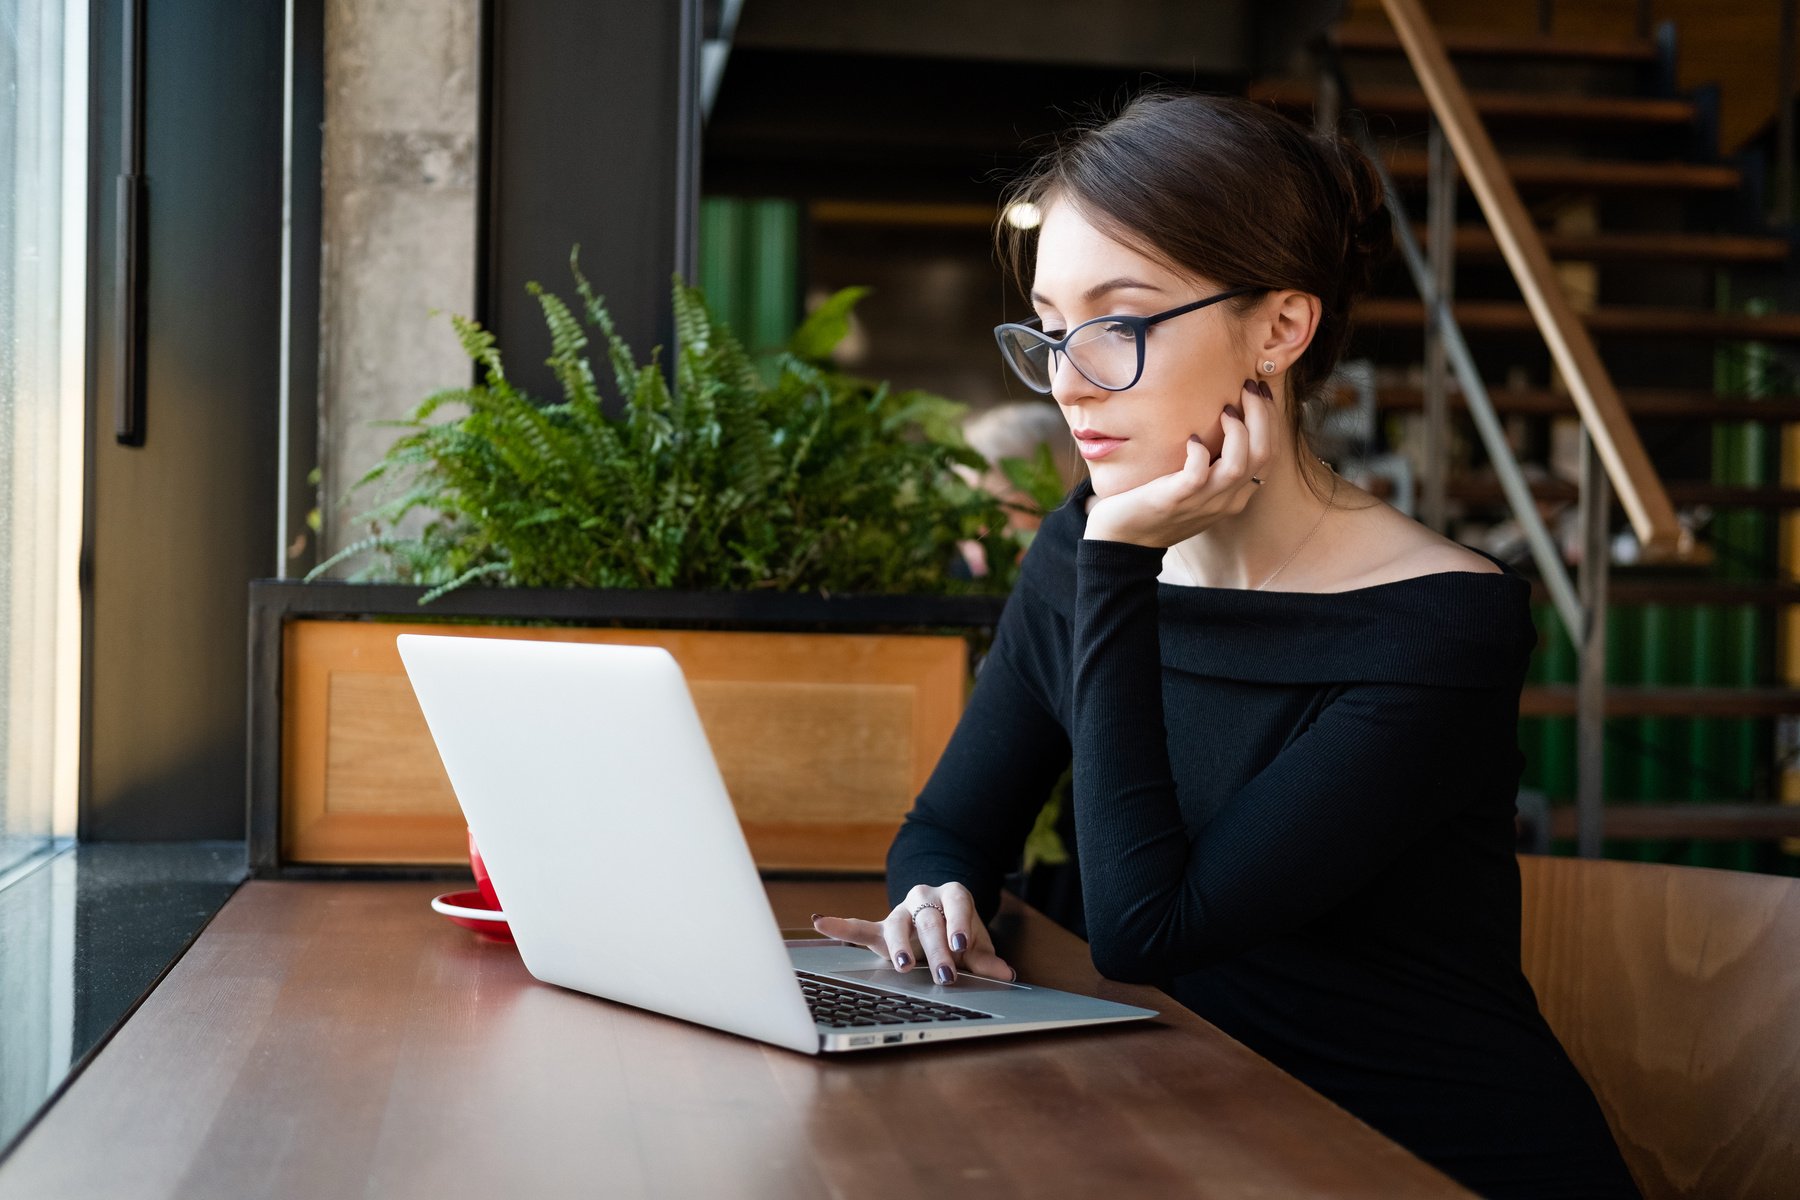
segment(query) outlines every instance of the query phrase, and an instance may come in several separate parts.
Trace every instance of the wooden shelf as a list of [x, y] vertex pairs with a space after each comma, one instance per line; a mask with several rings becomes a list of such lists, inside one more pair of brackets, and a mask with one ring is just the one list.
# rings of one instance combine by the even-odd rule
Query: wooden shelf
[[[1730, 191], [1741, 186], [1741, 171], [1726, 165], [1672, 161], [1596, 160], [1557, 156], [1506, 155], [1502, 162], [1519, 190], [1637, 190]], [[1389, 150], [1383, 158], [1397, 184], [1422, 185], [1427, 177], [1427, 157], [1423, 151]], [[1466, 187], [1468, 181], [1459, 175], [1459, 182]]]
[[[1695, 481], [1663, 481], [1672, 505], [1707, 505], [1720, 508], [1764, 508], [1773, 509], [1800, 508], [1800, 487], [1726, 485]], [[1506, 499], [1497, 481], [1490, 479], [1453, 479], [1447, 480], [1446, 491], [1450, 498], [1481, 504], [1506, 504]], [[1530, 482], [1530, 491], [1539, 500], [1574, 502], [1578, 499], [1578, 487], [1573, 483], [1558, 479], [1543, 479]]]
[[[1603, 808], [1603, 831], [1605, 838], [1676, 838], [1710, 840], [1800, 838], [1800, 804], [1686, 801], [1676, 802], [1612, 803]], [[1550, 809], [1550, 832], [1552, 837], [1567, 838], [1577, 836], [1577, 812], [1569, 806]]]
[[[1800, 313], [1750, 314], [1649, 306], [1604, 306], [1579, 314], [1588, 331], [1594, 335], [1669, 338], [1717, 338], [1782, 341], [1800, 341]], [[1538, 328], [1528, 307], [1520, 301], [1458, 300], [1453, 305], [1454, 316], [1462, 330], [1481, 332], [1533, 332]], [[1423, 303], [1416, 299], [1400, 297], [1371, 297], [1359, 301], [1353, 313], [1358, 322], [1423, 327], [1425, 315]]]
[[[1484, 122], [1538, 122], [1599, 125], [1682, 126], [1694, 122], [1697, 107], [1690, 101], [1656, 97], [1598, 96], [1501, 91], [1470, 91], [1469, 96]], [[1370, 113], [1422, 118], [1430, 112], [1429, 100], [1420, 88], [1390, 86], [1364, 86], [1355, 88], [1353, 107]], [[1286, 109], [1310, 111], [1317, 102], [1317, 86], [1302, 80], [1256, 80], [1247, 91], [1248, 98]]]
[[[1607, 717], [1634, 716], [1690, 717], [1767, 717], [1800, 712], [1800, 689], [1775, 687], [1694, 687], [1631, 685], [1609, 685], [1605, 692], [1605, 710]], [[1527, 684], [1522, 691], [1520, 716], [1574, 716], [1576, 711], [1576, 684]]]
[[[1594, 262], [1640, 262], [1644, 260], [1702, 263], [1778, 264], [1788, 260], [1792, 245], [1783, 237], [1678, 232], [1598, 232], [1590, 234], [1562, 234], [1539, 231], [1547, 252], [1554, 260]], [[1499, 261], [1501, 256], [1497, 241], [1489, 228], [1471, 225], [1457, 227], [1452, 245], [1455, 260]], [[1430, 237], [1427, 224], [1415, 223], [1412, 231], [1422, 247], [1429, 247]]]
[[[1585, 59], [1632, 63], [1653, 63], [1657, 57], [1654, 43], [1646, 39], [1523, 35], [1476, 29], [1445, 29], [1438, 31], [1447, 52], [1454, 56], [1504, 58]], [[1339, 24], [1330, 36], [1341, 50], [1375, 53], [1402, 53], [1402, 47], [1392, 28], [1384, 24], [1361, 22]]]
[[[1775, 580], [1763, 581], [1741, 581], [1706, 579], [1671, 580], [1635, 579], [1619, 573], [1630, 569], [1615, 566], [1607, 584], [1608, 606], [1661, 604], [1674, 605], [1705, 604], [1775, 606], [1800, 603], [1800, 582]], [[1546, 602], [1549, 596], [1540, 579], [1521, 571], [1531, 581], [1533, 601]]]
[[[1752, 420], [1778, 422], [1800, 421], [1800, 396], [1788, 395], [1753, 399], [1739, 396], [1720, 396], [1704, 390], [1624, 388], [1619, 392], [1627, 412], [1636, 419], [1671, 419]], [[1573, 399], [1546, 389], [1511, 389], [1497, 386], [1489, 391], [1491, 401], [1498, 412], [1538, 415], [1575, 415]], [[1406, 411], [1423, 409], [1423, 390], [1408, 386], [1386, 386], [1378, 389], [1377, 404], [1384, 411]], [[1448, 397], [1451, 409], [1466, 409], [1466, 400], [1460, 391], [1452, 390]], [[1347, 388], [1340, 392], [1341, 402], [1354, 402], [1354, 393]]]

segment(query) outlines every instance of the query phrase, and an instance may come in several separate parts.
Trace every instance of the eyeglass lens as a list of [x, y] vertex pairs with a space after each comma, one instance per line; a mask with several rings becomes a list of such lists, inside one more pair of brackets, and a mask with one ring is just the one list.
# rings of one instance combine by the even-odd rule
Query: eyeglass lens
[[[1121, 390], [1133, 383], [1138, 367], [1136, 328], [1120, 323], [1098, 322], [1079, 329], [1067, 350], [1074, 365], [1090, 381], [1101, 387]], [[1007, 330], [1001, 340], [1002, 349], [1013, 369], [1028, 386], [1040, 391], [1049, 392], [1056, 364], [1052, 360], [1055, 353], [1043, 341], [1021, 330]]]

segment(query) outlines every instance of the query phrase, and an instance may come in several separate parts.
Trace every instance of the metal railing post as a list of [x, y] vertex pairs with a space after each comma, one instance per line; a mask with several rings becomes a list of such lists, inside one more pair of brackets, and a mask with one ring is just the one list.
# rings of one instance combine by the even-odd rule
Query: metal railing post
[[1775, 197], [1775, 223], [1785, 228], [1794, 225], [1793, 196], [1795, 168], [1795, 76], [1796, 0], [1782, 0], [1779, 25], [1780, 48], [1779, 55], [1779, 101], [1777, 127]]
[[[1444, 314], [1425, 312], [1425, 364], [1423, 384], [1423, 451], [1420, 515], [1422, 522], [1440, 534], [1448, 533], [1447, 484], [1449, 449], [1448, 426], [1448, 366], [1440, 325]], [[1457, 166], [1441, 126], [1434, 114], [1428, 119], [1428, 259], [1436, 290], [1435, 307], [1447, 310], [1453, 301], [1454, 231]]]
[[1604, 741], [1606, 662], [1607, 588], [1610, 566], [1609, 512], [1611, 503], [1609, 481], [1591, 437], [1583, 424], [1580, 435], [1580, 479], [1579, 518], [1583, 547], [1578, 579], [1582, 616], [1578, 639], [1577, 728], [1577, 853], [1584, 858], [1600, 858], [1604, 833]]
[[1315, 132], [1323, 134], [1337, 130], [1340, 122], [1341, 98], [1339, 91], [1339, 80], [1328, 59], [1322, 57], [1318, 60], [1317, 85], [1313, 123]]

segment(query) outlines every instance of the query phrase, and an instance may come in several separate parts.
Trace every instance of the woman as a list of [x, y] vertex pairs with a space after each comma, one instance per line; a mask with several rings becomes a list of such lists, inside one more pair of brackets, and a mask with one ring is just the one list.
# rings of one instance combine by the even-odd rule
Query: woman
[[815, 927], [952, 985], [958, 970], [1012, 979], [985, 928], [1046, 790], [1071, 761], [1083, 908], [1094, 963], [1108, 978], [1151, 983], [1464, 1184], [1487, 1196], [1637, 1196], [1596, 1101], [1544, 1021], [1520, 965], [1520, 885], [1514, 846], [1518, 701], [1534, 638], [1526, 581], [1501, 561], [1443, 538], [1339, 478], [1307, 450], [1301, 415], [1345, 346], [1351, 304], [1392, 242], [1378, 177], [1360, 151], [1243, 99], [1154, 91], [1053, 151], [1011, 191], [1041, 211], [1031, 295], [1040, 323], [997, 330], [1007, 362], [1060, 405], [1091, 474], [1041, 526], [956, 732], [892, 846], [887, 864], [892, 911], [881, 922], [824, 916]]

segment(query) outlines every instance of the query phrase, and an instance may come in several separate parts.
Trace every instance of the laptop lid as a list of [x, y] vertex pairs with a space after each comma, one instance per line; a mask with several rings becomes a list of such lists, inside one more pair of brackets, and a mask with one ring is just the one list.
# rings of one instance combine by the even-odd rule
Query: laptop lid
[[778, 926], [679, 666], [662, 648], [494, 638], [400, 634], [396, 644], [461, 808], [482, 852], [526, 968], [543, 981], [809, 1053], [819, 1051], [819, 1032], [798, 988]]

